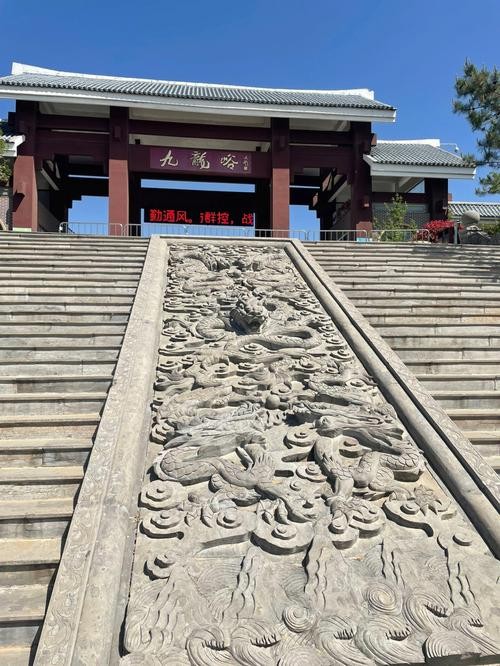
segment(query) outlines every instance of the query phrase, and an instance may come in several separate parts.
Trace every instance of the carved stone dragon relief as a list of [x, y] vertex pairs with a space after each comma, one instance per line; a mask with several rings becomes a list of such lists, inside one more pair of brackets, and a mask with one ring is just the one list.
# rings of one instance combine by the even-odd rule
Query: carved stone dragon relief
[[128, 608], [124, 624], [122, 666], [190, 665], [301, 666], [444, 663], [443, 658], [465, 657], [464, 663], [493, 663], [500, 650], [493, 637], [499, 633], [492, 620], [496, 562], [462, 513], [427, 467], [421, 453], [282, 248], [211, 244], [171, 246], [147, 475], [140, 497], [140, 514]]

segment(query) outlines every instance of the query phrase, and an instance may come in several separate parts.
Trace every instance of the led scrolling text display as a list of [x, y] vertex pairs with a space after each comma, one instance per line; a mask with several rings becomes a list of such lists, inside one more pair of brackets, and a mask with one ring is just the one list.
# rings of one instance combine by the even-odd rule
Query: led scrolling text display
[[254, 216], [253, 212], [227, 211], [185, 210], [179, 209], [146, 208], [146, 221], [153, 223], [203, 224], [207, 225], [226, 226], [254, 226]]

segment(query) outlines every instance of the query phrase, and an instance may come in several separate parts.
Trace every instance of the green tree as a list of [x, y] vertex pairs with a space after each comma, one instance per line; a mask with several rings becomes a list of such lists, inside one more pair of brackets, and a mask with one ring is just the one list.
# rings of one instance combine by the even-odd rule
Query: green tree
[[500, 193], [500, 173], [498, 169], [500, 165], [500, 80], [499, 71], [495, 66], [491, 71], [485, 67], [478, 68], [470, 62], [466, 60], [462, 76], [457, 77], [455, 84], [456, 98], [453, 103], [453, 109], [455, 113], [463, 114], [468, 120], [473, 131], [480, 134], [477, 141], [478, 155], [475, 159], [472, 155], [463, 156], [468, 160], [475, 161], [478, 166], [493, 169], [487, 175], [479, 179], [480, 186], [475, 192], [480, 195]]
[[390, 203], [383, 204], [386, 212], [383, 220], [374, 219], [373, 225], [375, 230], [381, 231], [379, 239], [389, 242], [399, 242], [408, 240], [408, 236], [417, 231], [417, 224], [412, 220], [406, 220], [407, 217], [408, 207], [401, 194], [395, 194], [392, 198]]
[[6, 147], [6, 143], [1, 128], [0, 129], [0, 186], [4, 186], [8, 184], [10, 178], [11, 172], [11, 168], [9, 163], [6, 159], [2, 157], [4, 155]]

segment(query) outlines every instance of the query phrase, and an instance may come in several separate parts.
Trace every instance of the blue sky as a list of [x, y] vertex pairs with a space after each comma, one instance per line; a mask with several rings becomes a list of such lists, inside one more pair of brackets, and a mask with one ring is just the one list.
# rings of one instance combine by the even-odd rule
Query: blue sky
[[[398, 108], [396, 123], [374, 125], [379, 138], [439, 138], [444, 142], [456, 142], [463, 152], [473, 152], [476, 141], [465, 119], [452, 113], [453, 84], [466, 59], [490, 67], [500, 62], [500, 0], [361, 0], [317, 0], [311, 3], [304, 0], [184, 0], [100, 2], [93, 0], [50, 1], [24, 0], [21, 13], [17, 2], [1, 0], [2, 38], [0, 42], [0, 74], [9, 74], [12, 61], [71, 71], [180, 80], [300, 88], [374, 88], [377, 98]], [[449, 186], [455, 200], [475, 200], [474, 182], [452, 181]], [[0, 100], [0, 116], [4, 117], [13, 106]]]

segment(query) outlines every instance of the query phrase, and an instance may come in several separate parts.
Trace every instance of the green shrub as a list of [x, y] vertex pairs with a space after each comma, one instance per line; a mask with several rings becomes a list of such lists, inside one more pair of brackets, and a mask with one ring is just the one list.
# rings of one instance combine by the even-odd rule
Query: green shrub
[[500, 234], [500, 220], [497, 220], [499, 221], [489, 223], [481, 224], [479, 228], [490, 236], [493, 236], [497, 234]]
[[401, 194], [395, 194], [390, 203], [384, 205], [387, 213], [385, 220], [373, 219], [373, 228], [380, 232], [377, 240], [388, 242], [398, 242], [405, 241], [412, 237], [418, 230], [418, 226], [414, 220], [410, 220], [406, 221], [408, 207]]

